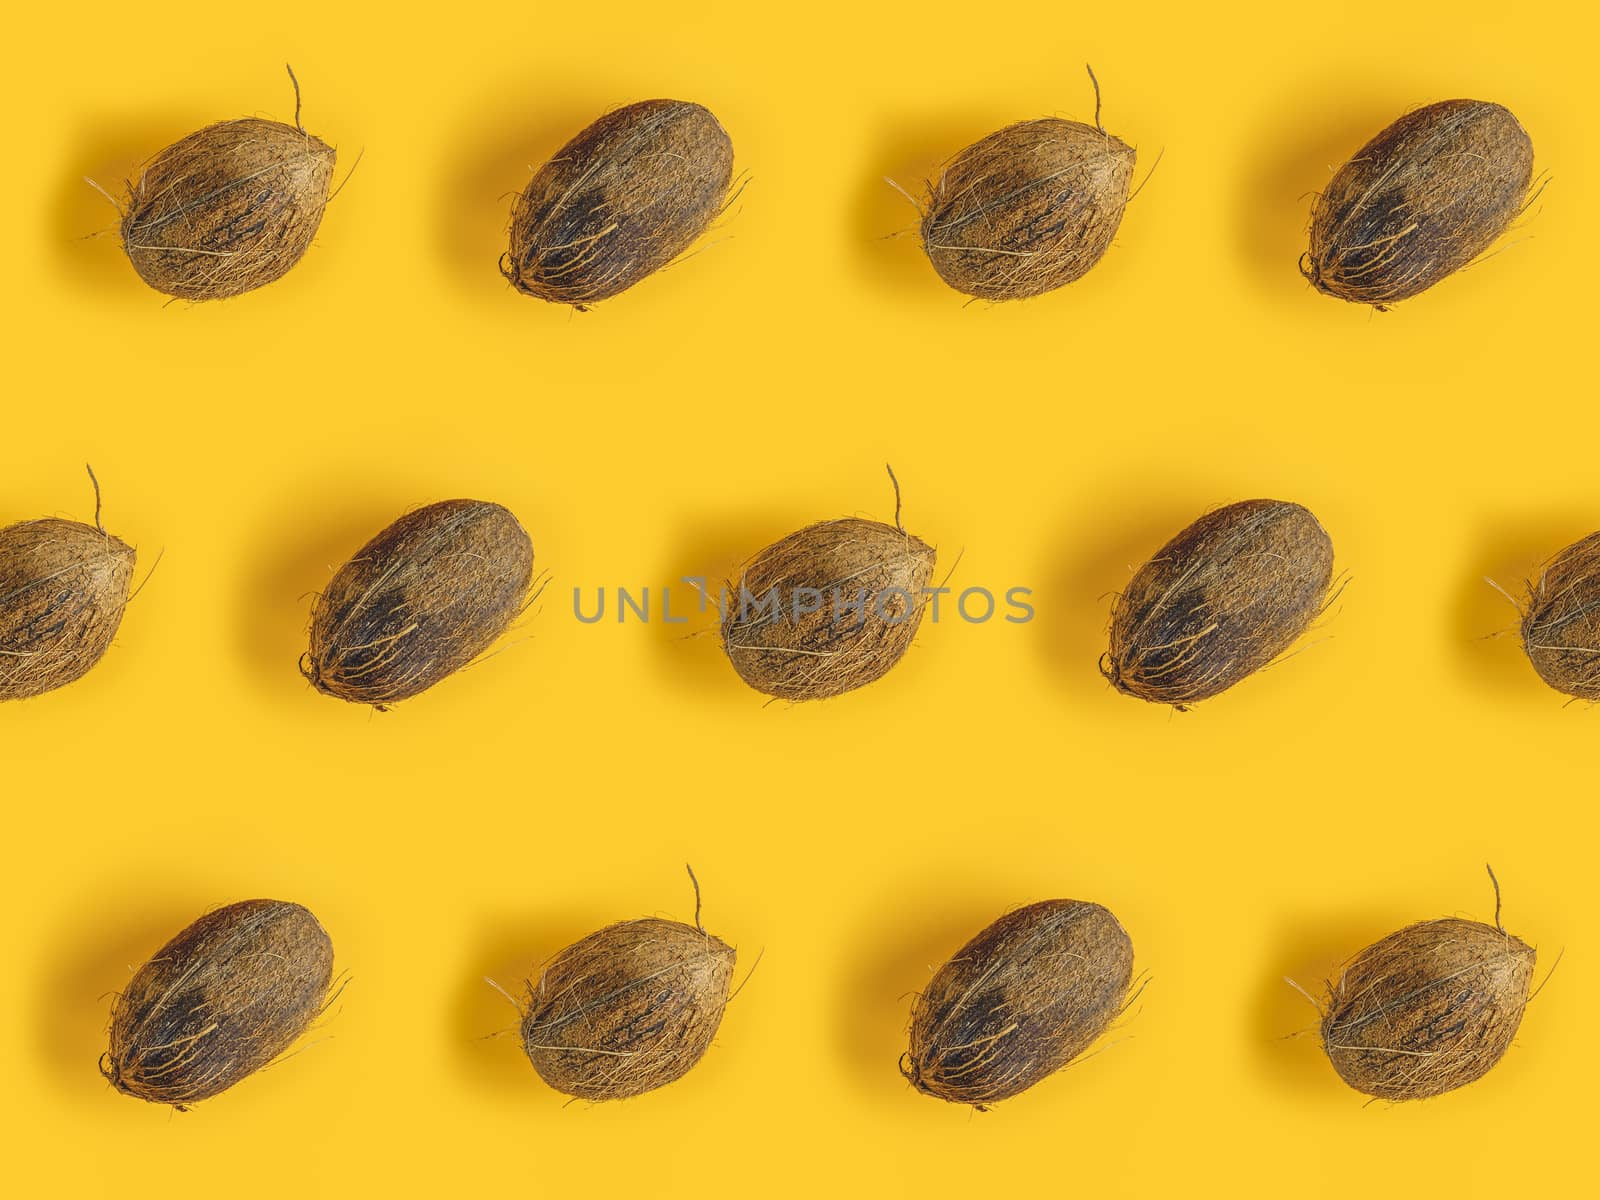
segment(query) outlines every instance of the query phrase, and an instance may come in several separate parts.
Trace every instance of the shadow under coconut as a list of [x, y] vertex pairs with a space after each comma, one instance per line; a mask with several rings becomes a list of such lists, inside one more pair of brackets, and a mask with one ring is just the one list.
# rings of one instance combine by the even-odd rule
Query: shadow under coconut
[[1480, 550], [1469, 573], [1460, 581], [1454, 618], [1447, 626], [1464, 673], [1490, 693], [1519, 695], [1532, 700], [1545, 699], [1558, 706], [1566, 699], [1548, 687], [1539, 677], [1521, 647], [1520, 610], [1487, 580], [1492, 580], [1520, 605], [1526, 601], [1529, 580], [1536, 581], [1544, 564], [1558, 552], [1600, 526], [1600, 509], [1560, 516], [1533, 517], [1491, 525], [1479, 539]]

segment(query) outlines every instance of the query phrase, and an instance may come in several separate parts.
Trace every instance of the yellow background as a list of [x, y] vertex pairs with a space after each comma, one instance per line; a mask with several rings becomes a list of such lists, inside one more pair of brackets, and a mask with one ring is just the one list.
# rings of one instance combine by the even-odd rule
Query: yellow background
[[[0, 520], [93, 513], [83, 461], [101, 475], [108, 527], [162, 562], [101, 667], [72, 689], [0, 710], [0, 798], [5, 816], [0, 993], [7, 1173], [21, 1195], [1136, 1195], [1567, 1194], [1586, 1185], [1595, 1070], [1594, 713], [1542, 687], [1506, 631], [1516, 616], [1481, 578], [1515, 587], [1541, 559], [1600, 524], [1592, 366], [1599, 108], [1588, 6], [1499, 4], [985, 5], [366, 5], [32, 5], [11, 16], [2, 244], [6, 379]], [[1035, 623], [925, 626], [904, 663], [872, 689], [815, 707], [762, 706], [705, 638], [672, 627], [574, 621], [571, 589], [651, 585], [722, 570], [797, 525], [854, 512], [889, 518], [888, 459], [904, 484], [907, 527], [938, 546], [958, 585], [1035, 588]], [[1111, 591], [1168, 536], [1210, 505], [1262, 494], [1303, 501], [1323, 519], [1353, 582], [1311, 650], [1186, 716], [1112, 693], [1095, 671]], [[111, 993], [168, 936], [211, 905], [260, 894], [303, 901], [323, 918], [353, 983], [310, 1049], [185, 1116], [119, 1097], [95, 1073]], [[1311, 192], [1370, 135], [1412, 105], [1460, 94], [1506, 102], [1524, 122], [1553, 183], [1509, 250], [1386, 316], [1318, 297], [1295, 272]], [[366, 538], [410, 505], [461, 494], [504, 502], [522, 518], [554, 583], [507, 651], [385, 716], [311, 692], [294, 670], [312, 591]], [[1105, 902], [1128, 926], [1151, 986], [1108, 1050], [985, 1116], [915, 1095], [895, 1072], [910, 995], [962, 941], [1010, 905], [1060, 895]], [[563, 140], [611, 105], [661, 94], [706, 102], [729, 129], [751, 186], [704, 253], [583, 316], [514, 295], [495, 272], [510, 196]], [[1508, 927], [1564, 961], [1502, 1065], [1482, 1085], [1425, 1105], [1365, 1107], [1324, 1062], [1287, 973], [1310, 987], [1372, 938], [1417, 918], [1493, 912], [1483, 861], [1501, 874]], [[669, 1090], [615, 1106], [564, 1105], [497, 1032], [516, 1018], [482, 977], [514, 987], [535, 962], [601, 923], [654, 912], [688, 918], [687, 859], [704, 882], [707, 925], [761, 965], [700, 1068]], [[1161, 163], [1101, 267], [1069, 290], [1013, 307], [963, 306], [904, 237], [915, 216], [881, 177], [914, 187], [940, 159], [1012, 119], [1092, 114], [1085, 59], [1104, 83], [1106, 126]], [[150, 153], [212, 119], [293, 113], [282, 61], [303, 81], [306, 126], [361, 163], [301, 266], [267, 291], [213, 306], [164, 305], [126, 265], [87, 174], [112, 187]]]

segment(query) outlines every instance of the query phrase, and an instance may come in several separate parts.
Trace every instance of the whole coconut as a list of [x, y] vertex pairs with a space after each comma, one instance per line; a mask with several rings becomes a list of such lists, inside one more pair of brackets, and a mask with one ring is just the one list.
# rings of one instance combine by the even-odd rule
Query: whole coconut
[[77, 680], [98, 663], [117, 634], [130, 593], [136, 555], [134, 549], [105, 531], [100, 522], [99, 488], [95, 482], [96, 510], [94, 526], [55, 518], [27, 521], [0, 528], [0, 702], [36, 696]]
[[695, 925], [651, 917], [614, 924], [585, 937], [558, 953], [527, 986], [528, 994], [520, 1029], [524, 1050], [537, 1073], [548, 1085], [572, 1097], [599, 1101], [637, 1096], [677, 1080], [699, 1062], [715, 1037], [727, 1006], [736, 955], [734, 949], [706, 932], [701, 925], [697, 882]]
[[1113, 607], [1109, 651], [1101, 658], [1101, 671], [1120, 692], [1180, 709], [1216, 695], [1272, 662], [1303, 634], [1331, 601], [1333, 551], [1330, 539], [1313, 515], [1298, 504], [1273, 500], [1249, 500], [1211, 511], [1176, 536], [1136, 573]]
[[1572, 697], [1593, 701], [1600, 700], [1600, 533], [1592, 534], [1563, 550], [1546, 565], [1537, 580], [1528, 583], [1528, 598], [1520, 627], [1525, 652], [1541, 678], [1553, 688]]
[[1534, 153], [1529, 137], [1512, 113], [1498, 104], [1460, 99], [1436, 103], [1406, 114], [1376, 136], [1336, 173], [1313, 207], [1309, 251], [1301, 259], [1301, 271], [1319, 291], [1348, 301], [1372, 305], [1379, 309], [1419, 294], [1480, 256], [1528, 206]]
[[909, 1051], [901, 1059], [901, 1071], [918, 1090], [938, 1098], [983, 1109], [1022, 1092], [1062, 1068], [1083, 1053], [1129, 1005], [1134, 948], [1115, 916], [1099, 904], [1070, 900], [1051, 900], [1030, 905], [1005, 915], [976, 936], [936, 973], [913, 1007]]
[[889, 671], [911, 646], [922, 617], [936, 551], [901, 526], [897, 484], [895, 525], [852, 517], [810, 525], [763, 549], [745, 565], [737, 583], [731, 585], [720, 625], [724, 650], [738, 674], [749, 686], [769, 696], [798, 701], [836, 696], [875, 681]]
[[929, 180], [921, 225], [923, 248], [939, 276], [955, 290], [983, 300], [1014, 300], [1039, 295], [1078, 280], [1100, 260], [1115, 237], [1128, 202], [1136, 155], [1133, 148], [1105, 131], [1100, 122], [1098, 83], [1094, 126], [1058, 118], [1043, 118], [1010, 125], [967, 147], [947, 163], [936, 180]]
[[527, 535], [510, 511], [494, 503], [463, 499], [439, 502], [408, 513], [377, 535], [337, 572], [312, 609], [309, 652], [301, 658], [301, 671], [319, 691], [355, 703], [368, 704], [380, 709], [416, 695], [475, 660], [505, 631], [533, 599], [533, 549]]
[[1529, 999], [1536, 955], [1534, 949], [1501, 927], [1497, 883], [1495, 925], [1451, 917], [1410, 925], [1370, 945], [1347, 964], [1338, 979], [1330, 982], [1321, 1033], [1325, 1051], [1341, 1078], [1354, 1089], [1370, 1096], [1397, 1101], [1434, 1097], [1477, 1080], [1499, 1062], [1516, 1035]]
[[206, 914], [172, 939], [141, 967], [115, 1002], [110, 1029], [110, 1046], [101, 1061], [101, 1072], [121, 1092], [151, 1102], [169, 1104], [180, 1110], [216, 1095], [278, 1058], [326, 1009], [332, 977], [333, 949], [326, 933], [309, 910], [292, 903], [261, 899], [239, 902]]
[[710, 111], [698, 104], [659, 98], [635, 103], [604, 115], [577, 135], [534, 175], [512, 210], [509, 251], [501, 257], [501, 271], [519, 292], [580, 309], [616, 295], [676, 260], [728, 207], [734, 153], [729, 137]]
[[157, 154], [129, 184], [121, 229], [124, 248], [137, 273], [151, 287], [170, 296], [199, 301], [237, 296], [279, 279], [301, 259], [317, 233], [330, 193], [336, 155], [334, 149], [301, 128], [298, 83], [294, 126], [254, 117], [217, 123], [186, 136]]

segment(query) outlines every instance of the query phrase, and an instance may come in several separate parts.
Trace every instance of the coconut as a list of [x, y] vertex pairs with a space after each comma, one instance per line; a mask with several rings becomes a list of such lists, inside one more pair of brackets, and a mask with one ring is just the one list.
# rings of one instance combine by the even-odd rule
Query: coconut
[[1332, 543], [1313, 514], [1297, 504], [1273, 500], [1249, 500], [1211, 511], [1177, 535], [1137, 572], [1113, 605], [1108, 652], [1099, 663], [1103, 674], [1120, 692], [1183, 710], [1195, 702], [1215, 696], [1277, 659], [1331, 604]]
[[935, 270], [949, 286], [967, 295], [988, 300], [1012, 300], [1040, 295], [1079, 279], [1101, 259], [1115, 237], [1128, 202], [1136, 155], [1133, 148], [1105, 131], [1100, 122], [1099, 87], [1095, 81], [1096, 109], [1094, 126], [1054, 117], [1015, 123], [978, 140], [946, 163], [937, 179], [928, 182], [920, 230], [924, 249]]
[[499, 267], [517, 291], [580, 310], [616, 295], [679, 258], [729, 205], [734, 152], [729, 137], [711, 112], [698, 104], [666, 99], [637, 102], [604, 115], [573, 138], [535, 174], [513, 207], [509, 249]]
[[1478, 1080], [1500, 1061], [1517, 1033], [1529, 998], [1536, 955], [1533, 949], [1501, 926], [1498, 883], [1494, 925], [1454, 917], [1412, 924], [1367, 947], [1346, 964], [1337, 980], [1330, 981], [1321, 1030], [1324, 1049], [1337, 1072], [1350, 1087], [1370, 1096], [1397, 1101], [1434, 1097]]
[[97, 664], [116, 636], [128, 601], [136, 556], [133, 548], [106, 532], [100, 521], [99, 486], [95, 480], [96, 509], [94, 526], [57, 518], [32, 520], [0, 528], [0, 702], [37, 696], [77, 680]]
[[982, 1109], [1023, 1092], [1079, 1057], [1129, 1005], [1133, 960], [1132, 942], [1113, 914], [1098, 904], [1073, 900], [1052, 900], [1033, 904], [1005, 915], [977, 935], [937, 972], [913, 1005], [909, 1050], [901, 1059], [901, 1071], [916, 1089], [938, 1098]]
[[337, 572], [312, 609], [309, 652], [301, 658], [301, 671], [319, 691], [354, 703], [369, 704], [380, 710], [418, 694], [473, 661], [503, 634], [533, 599], [531, 542], [513, 514], [497, 504], [467, 499], [438, 502], [406, 514], [377, 535]]
[[720, 626], [724, 649], [739, 676], [754, 689], [771, 696], [796, 701], [833, 697], [878, 680], [902, 658], [913, 641], [922, 617], [935, 558], [935, 550], [901, 526], [897, 483], [894, 526], [854, 517], [808, 525], [765, 548], [746, 564], [737, 583], [730, 585]]
[[556, 954], [528, 984], [520, 1031], [525, 1053], [541, 1078], [554, 1089], [577, 1098], [600, 1101], [641, 1095], [679, 1079], [700, 1061], [716, 1035], [728, 1002], [736, 955], [733, 948], [706, 932], [701, 922], [698, 882], [694, 926], [654, 917], [613, 924], [583, 938]]
[[1422, 292], [1477, 259], [1528, 206], [1533, 163], [1533, 144], [1513, 114], [1498, 104], [1462, 99], [1438, 102], [1405, 115], [1377, 135], [1337, 171], [1313, 207], [1309, 251], [1301, 259], [1301, 271], [1318, 290], [1339, 298], [1381, 309]]
[[139, 276], [154, 289], [174, 297], [197, 301], [233, 297], [277, 280], [301, 259], [317, 233], [330, 192], [335, 160], [335, 149], [305, 131], [301, 124], [298, 82], [294, 126], [253, 117], [213, 124], [186, 136], [157, 154], [128, 185], [120, 232], [125, 250]]
[[333, 955], [330, 939], [314, 916], [299, 904], [262, 899], [238, 902], [206, 914], [172, 939], [138, 970], [114, 1004], [108, 1052], [101, 1058], [101, 1071], [117, 1090], [147, 1101], [171, 1105], [180, 1110], [218, 1094], [277, 1059], [324, 1011], [330, 1001]]
[[1568, 695], [1591, 701], [1600, 700], [1600, 533], [1595, 533], [1564, 549], [1547, 564], [1536, 581], [1530, 581], [1521, 627], [1523, 647], [1539, 676], [1553, 688]]

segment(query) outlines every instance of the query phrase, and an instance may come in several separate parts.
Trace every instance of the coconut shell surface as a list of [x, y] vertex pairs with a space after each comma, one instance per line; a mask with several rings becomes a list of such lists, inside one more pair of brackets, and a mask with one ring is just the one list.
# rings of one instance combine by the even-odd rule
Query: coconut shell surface
[[1250, 500], [1211, 511], [1180, 533], [1137, 571], [1113, 607], [1108, 651], [1101, 661], [1101, 671], [1119, 692], [1182, 709], [1220, 693], [1277, 659], [1323, 613], [1330, 602], [1333, 566], [1333, 544], [1314, 516], [1300, 505], [1274, 500]]
[[330, 193], [335, 160], [334, 149], [297, 126], [256, 118], [248, 118], [212, 124], [167, 147], [146, 164], [138, 178], [130, 181], [121, 231], [124, 248], [136, 271], [149, 286], [170, 296], [197, 301], [233, 297], [279, 279], [301, 259], [317, 233]]
[[40, 695], [79, 679], [99, 662], [117, 634], [129, 596], [136, 555], [131, 547], [97, 527], [52, 517], [0, 527], [0, 702]]
[[1527, 207], [1533, 169], [1533, 146], [1514, 114], [1498, 104], [1462, 99], [1436, 103], [1406, 114], [1375, 137], [1335, 173], [1313, 208], [1309, 248], [1300, 269], [1318, 290], [1341, 299], [1383, 308], [1416, 295], [1479, 258]]
[[1452, 917], [1411, 925], [1384, 938], [1360, 952], [1331, 984], [1321, 1031], [1325, 1051], [1341, 1079], [1366, 1095], [1397, 1101], [1436, 1096], [1477, 1080], [1499, 1062], [1517, 1033], [1528, 1000], [1535, 961], [1534, 949], [1497, 926]]
[[1600, 533], [1592, 534], [1564, 550], [1547, 564], [1537, 581], [1531, 581], [1520, 631], [1525, 652], [1541, 678], [1553, 688], [1572, 697], [1593, 701], [1600, 700]]
[[527, 535], [510, 511], [494, 503], [462, 499], [435, 503], [406, 514], [376, 536], [336, 573], [313, 607], [309, 651], [301, 660], [301, 671], [319, 691], [348, 701], [383, 708], [416, 695], [473, 661], [504, 633], [532, 599], [533, 549]]
[[711, 112], [698, 104], [662, 99], [635, 103], [606, 114], [577, 135], [534, 175], [513, 208], [509, 251], [501, 259], [501, 271], [519, 292], [581, 309], [618, 294], [679, 258], [728, 206], [734, 153], [729, 137]]
[[555, 1089], [573, 1097], [598, 1101], [636, 1096], [678, 1080], [700, 1060], [715, 1037], [728, 1002], [735, 959], [733, 948], [697, 927], [656, 917], [614, 924], [579, 940], [556, 955], [528, 985], [528, 998], [520, 1028], [525, 1053], [542, 1079]]
[[327, 1006], [334, 962], [331, 941], [313, 915], [298, 904], [263, 899], [239, 902], [206, 914], [172, 939], [141, 967], [115, 1002], [110, 1029], [110, 1046], [100, 1065], [103, 1074], [121, 1093], [182, 1109], [218, 1094], [280, 1057], [308, 1028]]
[[909, 1050], [900, 1063], [902, 1072], [919, 1091], [948, 1101], [982, 1108], [1017, 1095], [1060, 1069], [1084, 1052], [1128, 1006], [1133, 966], [1132, 942], [1113, 914], [1100, 905], [1071, 899], [1036, 903], [1005, 915], [976, 936], [936, 973], [913, 1007]]
[[830, 698], [882, 678], [904, 655], [920, 626], [935, 560], [935, 550], [900, 527], [858, 518], [847, 518], [810, 525], [763, 549], [746, 565], [737, 584], [731, 585], [721, 626], [724, 649], [739, 676], [754, 689], [771, 696], [794, 701]]

